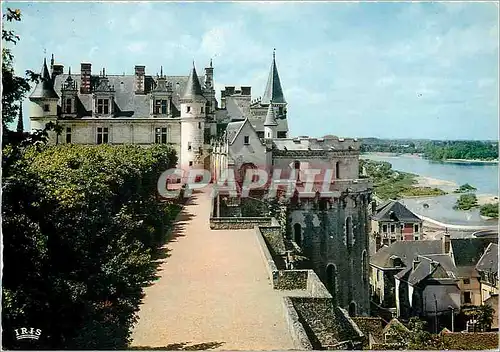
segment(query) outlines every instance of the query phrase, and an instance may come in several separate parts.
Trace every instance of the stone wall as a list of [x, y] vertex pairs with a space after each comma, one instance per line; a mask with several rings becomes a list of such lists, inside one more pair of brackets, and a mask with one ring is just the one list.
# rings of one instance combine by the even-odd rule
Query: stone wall
[[456, 333], [443, 333], [442, 336], [445, 345], [447, 349], [454, 350], [498, 350], [499, 339], [498, 332], [472, 333], [468, 333], [458, 332]]
[[269, 226], [271, 223], [271, 218], [246, 218], [242, 217], [238, 218], [228, 217], [222, 217], [218, 218], [212, 217], [210, 219], [210, 227], [212, 230], [227, 229], [252, 229], [256, 226]]
[[283, 303], [288, 326], [295, 348], [301, 350], [313, 350], [313, 346], [302, 324], [290, 298], [285, 296], [283, 299]]
[[308, 290], [308, 280], [309, 270], [279, 270], [277, 277], [273, 285], [275, 290]]
[[361, 347], [364, 338], [363, 334], [352, 320], [348, 316], [346, 312], [340, 308], [334, 306], [332, 299], [326, 298], [296, 297], [289, 297], [298, 315], [299, 319], [309, 337], [314, 349], [355, 349]]

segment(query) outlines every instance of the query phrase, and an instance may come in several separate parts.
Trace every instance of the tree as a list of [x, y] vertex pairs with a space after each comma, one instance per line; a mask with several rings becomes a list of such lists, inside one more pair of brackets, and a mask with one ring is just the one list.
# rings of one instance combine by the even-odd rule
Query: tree
[[[2, 84], [3, 88], [2, 97], [2, 125], [5, 132], [7, 124], [13, 122], [18, 115], [20, 106], [19, 102], [26, 96], [30, 89], [30, 82], [38, 82], [39, 75], [30, 70], [26, 71], [26, 77], [21, 77], [16, 75], [13, 68], [14, 57], [10, 48], [9, 49], [7, 44], [16, 45], [20, 38], [13, 30], [7, 30], [3, 27], [2, 32], [3, 47], [2, 50]], [[19, 9], [15, 9], [7, 8], [7, 10], [3, 15], [4, 22], [17, 22], [21, 21], [21, 13]]]

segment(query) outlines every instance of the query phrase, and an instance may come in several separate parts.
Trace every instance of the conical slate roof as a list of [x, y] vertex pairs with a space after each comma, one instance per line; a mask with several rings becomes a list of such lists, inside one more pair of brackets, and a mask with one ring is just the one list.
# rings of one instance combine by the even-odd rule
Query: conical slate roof
[[264, 126], [277, 126], [278, 124], [275, 117], [275, 112], [272, 103], [270, 103], [268, 109], [266, 116], [265, 123], [264, 121]]
[[262, 104], [270, 104], [271, 101], [278, 104], [284, 104], [286, 103], [281, 85], [279, 76], [275, 60], [275, 55], [273, 52], [273, 59], [268, 79], [266, 87], [264, 94], [262, 98]]
[[30, 96], [30, 98], [53, 98], [58, 99], [59, 97], [54, 89], [53, 83], [48, 70], [45, 58], [44, 61], [41, 73], [41, 80], [37, 84], [33, 92]]
[[181, 99], [186, 100], [200, 100], [205, 101], [206, 99], [203, 95], [201, 86], [198, 77], [194, 64], [193, 63], [193, 67], [188, 79], [184, 92]]

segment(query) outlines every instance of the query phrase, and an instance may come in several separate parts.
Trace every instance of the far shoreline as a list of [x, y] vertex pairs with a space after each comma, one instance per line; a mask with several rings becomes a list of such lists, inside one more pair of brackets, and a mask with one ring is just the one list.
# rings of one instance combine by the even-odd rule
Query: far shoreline
[[423, 157], [421, 153], [405, 153], [383, 152], [365, 152], [360, 154], [361, 156], [366, 155], [382, 156], [389, 157], [410, 157], [424, 159], [431, 161], [437, 162], [450, 163], [462, 163], [466, 164], [468, 163], [475, 164], [473, 163], [482, 164], [498, 164], [498, 160], [492, 160], [470, 159], [449, 159], [439, 160], [427, 159]]

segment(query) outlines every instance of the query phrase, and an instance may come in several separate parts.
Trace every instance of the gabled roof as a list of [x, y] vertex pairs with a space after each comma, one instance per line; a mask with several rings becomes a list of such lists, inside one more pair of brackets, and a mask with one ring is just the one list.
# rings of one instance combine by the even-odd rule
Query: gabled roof
[[264, 126], [277, 126], [278, 124], [276, 120], [276, 118], [274, 108], [271, 101], [271, 103], [268, 108], [268, 109], [264, 123]]
[[490, 243], [498, 243], [498, 239], [494, 238], [462, 238], [458, 239], [451, 239], [451, 247], [455, 259], [455, 263], [457, 267], [475, 267], [480, 260]]
[[398, 256], [402, 261], [406, 267], [411, 267], [414, 258], [415, 258], [419, 255], [438, 254], [442, 254], [442, 245], [440, 240], [423, 240], [419, 241], [397, 241], [386, 247], [381, 248], [378, 252], [371, 256], [370, 260], [370, 264], [382, 268], [389, 269], [393, 268], [390, 257], [394, 255]]
[[412, 267], [406, 280], [412, 285], [416, 285], [425, 279], [431, 276], [435, 279], [456, 279], [456, 274], [455, 276], [456, 269], [451, 258], [447, 255], [434, 255], [432, 256], [418, 256], [419, 263], [413, 271]]
[[44, 61], [41, 72], [41, 80], [37, 84], [34, 90], [30, 96], [30, 98], [47, 98], [56, 99], [60, 98], [54, 89], [54, 83], [51, 78], [48, 69], [45, 58]]
[[284, 104], [286, 103], [283, 92], [275, 60], [275, 55], [273, 52], [273, 58], [268, 79], [265, 91], [262, 98], [261, 104], [266, 105], [271, 103], [271, 101], [276, 104]]
[[195, 67], [193, 62], [193, 67], [191, 72], [188, 78], [186, 86], [182, 96], [182, 100], [201, 100], [203, 101], [207, 99], [203, 96], [202, 90]]
[[397, 201], [389, 201], [378, 208], [377, 209], [376, 214], [372, 216], [372, 219], [378, 221], [393, 221], [414, 222], [418, 222], [422, 220], [418, 217], [403, 205]]
[[497, 274], [498, 272], [498, 245], [494, 243], [490, 243], [482, 256], [476, 266], [476, 270], [485, 272], [489, 272]]
[[[152, 76], [145, 75], [145, 95], [139, 95], [135, 94], [135, 75], [107, 75], [108, 83], [115, 87], [114, 100], [116, 105], [115, 116], [139, 118], [149, 117], [150, 113], [150, 94], [155, 84]], [[180, 100], [188, 81], [188, 76], [164, 76], [167, 82], [172, 85], [172, 108], [175, 114], [180, 115]], [[83, 94], [79, 93], [78, 96], [82, 111], [81, 116], [91, 116], [92, 106], [92, 94]], [[54, 86], [56, 92], [60, 94], [62, 87], [69, 74], [56, 75]], [[81, 86], [81, 74], [70, 74], [78, 86]], [[92, 76], [92, 81], [97, 82], [100, 77]], [[198, 77], [201, 82], [203, 82], [203, 77]]]

